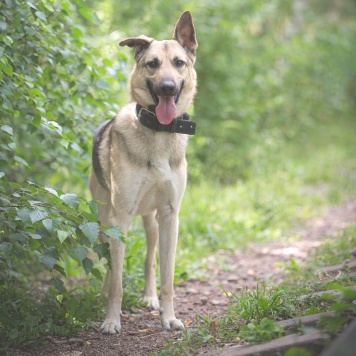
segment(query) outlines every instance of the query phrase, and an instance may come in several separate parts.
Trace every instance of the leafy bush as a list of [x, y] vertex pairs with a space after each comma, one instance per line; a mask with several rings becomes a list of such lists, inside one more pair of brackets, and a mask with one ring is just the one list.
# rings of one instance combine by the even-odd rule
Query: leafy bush
[[93, 122], [103, 121], [108, 117], [112, 117], [118, 110], [117, 98], [108, 94], [109, 88], [112, 95], [120, 88], [120, 81], [127, 79], [121, 72], [125, 57], [104, 56], [99, 47], [93, 45], [98, 42], [87, 36], [85, 28], [73, 15], [78, 11], [86, 20], [98, 25], [96, 14], [80, 0], [55, 2], [48, 0], [39, 1], [7, 0], [0, 2], [1, 21], [0, 50], [0, 97], [2, 108], [0, 138], [2, 143], [0, 157], [0, 170], [8, 176], [10, 181], [23, 184], [28, 180], [34, 181], [38, 184], [50, 184], [54, 186], [63, 183], [63, 177], [67, 177], [67, 183], [79, 185], [83, 190], [90, 162], [91, 137], [94, 130]]
[[[83, 325], [84, 321], [78, 309], [80, 290], [76, 291], [76, 299], [68, 289], [68, 264], [75, 263], [87, 277], [88, 283], [81, 283], [81, 289], [92, 288], [95, 294], [103, 271], [96, 266], [92, 256], [98, 255], [98, 260], [108, 256], [109, 245], [98, 241], [100, 230], [109, 237], [125, 241], [119, 229], [100, 226], [97, 219], [98, 203], [81, 198], [76, 194], [68, 192], [68, 186], [72, 191], [81, 190], [84, 197], [90, 161], [91, 139], [96, 123], [114, 115], [119, 108], [118, 99], [114, 95], [126, 78], [121, 72], [126, 63], [124, 55], [103, 54], [98, 39], [88, 35], [84, 23], [89, 21], [98, 26], [97, 14], [81, 0], [41, 1], [6, 0], [0, 2], [0, 99], [2, 107], [0, 130], [1, 149], [0, 156], [0, 291], [2, 303], [6, 308], [1, 310], [0, 327], [1, 334], [9, 343], [4, 341], [3, 345], [24, 343], [46, 332], [54, 332], [56, 322], [66, 323], [72, 318], [77, 318], [77, 325]], [[32, 296], [27, 296], [20, 291], [34, 281], [31, 275], [41, 270], [39, 263], [51, 272], [50, 286], [54, 297], [43, 307], [37, 303], [31, 304]], [[45, 311], [48, 306], [54, 312]]]
[[[125, 242], [121, 232], [118, 227], [102, 228], [97, 221], [98, 202], [94, 201], [87, 202], [90, 212], [79, 208], [79, 198], [74, 194], [64, 194], [53, 189], [30, 183], [26, 188], [22, 188], [19, 184], [10, 182], [9, 185], [15, 188], [11, 195], [6, 195], [0, 191], [0, 196], [3, 206], [1, 207], [2, 215], [0, 220], [2, 240], [0, 246], [1, 253], [0, 258], [0, 270], [7, 274], [11, 274], [11, 267], [21, 266], [20, 261], [30, 261], [33, 256], [38, 256], [39, 260], [50, 270], [56, 269], [61, 275], [66, 276], [64, 269], [59, 264], [62, 255], [67, 253], [82, 266], [86, 273], [102, 279], [100, 271], [95, 268], [92, 260], [86, 257], [90, 249], [97, 253], [99, 258], [108, 257], [109, 243], [99, 243], [98, 239], [100, 230], [109, 237]], [[51, 281], [58, 286], [58, 280]]]
[[93, 326], [98, 317], [102, 317], [103, 313], [103, 299], [98, 298], [97, 292], [87, 288], [83, 288], [76, 293], [75, 298], [71, 297], [67, 294], [62, 299], [55, 289], [51, 289], [47, 295], [40, 291], [28, 290], [28, 286], [18, 281], [0, 287], [0, 351], [7, 353], [9, 347], [16, 347], [34, 344], [39, 337], [51, 335], [64, 336], [69, 336], [88, 327]]

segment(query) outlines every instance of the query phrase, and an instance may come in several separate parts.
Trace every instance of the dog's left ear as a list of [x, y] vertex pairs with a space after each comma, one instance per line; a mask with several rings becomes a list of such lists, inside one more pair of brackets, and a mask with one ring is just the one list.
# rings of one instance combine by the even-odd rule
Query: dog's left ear
[[150, 45], [154, 40], [155, 39], [142, 35], [141, 36], [133, 38], [128, 38], [124, 40], [119, 43], [120, 46], [128, 46], [135, 49], [135, 57], [137, 61], [139, 54], [150, 46]]
[[190, 11], [185, 11], [181, 16], [178, 21], [175, 28], [172, 39], [178, 41], [182, 47], [189, 51], [194, 55], [196, 54], [196, 50], [198, 46], [198, 43], [196, 39], [195, 33], [195, 29], [193, 23], [192, 16]]

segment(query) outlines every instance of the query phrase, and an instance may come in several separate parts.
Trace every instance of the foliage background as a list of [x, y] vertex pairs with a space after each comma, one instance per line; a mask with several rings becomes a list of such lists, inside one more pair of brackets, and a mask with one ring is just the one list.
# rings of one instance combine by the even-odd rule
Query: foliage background
[[[87, 186], [90, 164], [92, 134], [99, 123], [113, 116], [126, 101], [127, 78], [133, 62], [131, 51], [117, 46], [120, 39], [143, 34], [162, 40], [171, 34], [178, 16], [185, 8], [192, 11], [199, 43], [197, 65], [199, 88], [192, 113], [198, 125], [198, 135], [190, 140], [188, 152], [190, 186], [182, 206], [177, 280], [186, 278], [200, 268], [203, 261], [191, 262], [196, 251], [207, 253], [221, 249], [234, 249], [249, 242], [278, 237], [323, 204], [339, 202], [354, 192], [355, 153], [356, 61], [355, 3], [350, 0], [224, 0], [160, 2], [156, 0], [122, 2], [110, 0], [101, 1], [87, 0], [0, 0], [0, 101], [2, 105], [0, 123], [0, 188], [1, 196], [0, 237], [1, 309], [0, 328], [7, 344], [21, 344], [50, 331], [58, 333], [86, 326], [92, 300], [87, 297], [87, 315], [79, 315], [81, 287], [73, 289], [77, 296], [73, 299], [72, 278], [87, 280], [83, 284], [94, 296], [98, 291], [104, 269], [97, 261], [108, 253], [97, 239], [100, 228], [114, 238], [122, 238], [119, 232], [100, 227], [96, 219], [97, 203], [91, 202]], [[42, 279], [51, 281], [50, 309], [59, 311], [52, 315], [52, 320], [36, 318], [30, 311], [30, 320], [19, 326], [14, 323], [21, 318], [27, 306], [10, 307], [15, 299], [22, 300], [15, 292]], [[126, 264], [131, 292], [126, 298], [128, 308], [134, 302], [142, 285], [142, 258], [144, 246], [140, 224], [135, 220], [129, 237]], [[326, 196], [302, 194], [309, 185], [328, 186]], [[19, 339], [19, 328], [33, 332]], [[103, 310], [101, 305], [91, 317], [94, 321]], [[43, 274], [40, 264], [44, 265], [52, 272]], [[67, 329], [58, 327], [64, 321]]]

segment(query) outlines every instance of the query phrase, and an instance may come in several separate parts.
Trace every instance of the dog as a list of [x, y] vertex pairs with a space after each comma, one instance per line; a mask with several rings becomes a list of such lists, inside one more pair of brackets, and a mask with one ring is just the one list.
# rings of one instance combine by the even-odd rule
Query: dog
[[[95, 132], [93, 146], [93, 169], [90, 176], [90, 189], [94, 199], [107, 202], [99, 207], [99, 221], [106, 226], [118, 226], [126, 236], [133, 216], [142, 215], [147, 241], [147, 254], [145, 262], [145, 285], [143, 299], [150, 308], [159, 309], [162, 327], [166, 330], [175, 330], [184, 328], [182, 321], [176, 318], [173, 303], [173, 291], [175, 257], [178, 234], [178, 215], [187, 180], [187, 165], [185, 155], [188, 137], [195, 133], [195, 123], [190, 120], [187, 112], [196, 94], [197, 78], [194, 66], [198, 45], [191, 13], [186, 10], [178, 20], [171, 40], [159, 41], [142, 35], [138, 37], [125, 39], [119, 45], [134, 48], [135, 64], [129, 78], [130, 90], [130, 102], [120, 110], [116, 117], [103, 123]], [[121, 327], [120, 317], [123, 292], [122, 279], [125, 243], [101, 234], [99, 239], [110, 244], [111, 266], [107, 273], [105, 282], [108, 286], [108, 305], [106, 317], [101, 326], [101, 332], [108, 334], [120, 333]], [[160, 273], [161, 284], [159, 301], [156, 289], [156, 272], [155, 247], [159, 239]]]

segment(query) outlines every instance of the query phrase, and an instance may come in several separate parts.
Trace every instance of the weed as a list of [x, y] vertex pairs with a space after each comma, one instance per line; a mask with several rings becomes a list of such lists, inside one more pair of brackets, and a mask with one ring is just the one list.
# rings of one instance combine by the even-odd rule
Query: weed
[[241, 326], [241, 332], [237, 335], [250, 343], [260, 343], [272, 340], [272, 339], [277, 338], [281, 336], [283, 332], [283, 328], [273, 321], [266, 318], [263, 318], [260, 323], [253, 319], [249, 324]]
[[246, 320], [250, 320], [255, 319], [260, 322], [264, 318], [269, 318], [286, 317], [294, 314], [295, 308], [290, 299], [290, 295], [287, 295], [286, 291], [279, 289], [274, 289], [268, 290], [264, 284], [261, 288], [258, 284], [255, 290], [244, 292], [240, 297], [233, 293], [229, 294], [224, 290], [230, 301], [230, 313]]
[[339, 331], [344, 326], [348, 319], [348, 314], [356, 312], [356, 290], [351, 288], [346, 288], [337, 283], [329, 283], [328, 285], [331, 289], [342, 292], [343, 297], [343, 301], [338, 301], [331, 306], [331, 310], [335, 311], [335, 316], [326, 316], [322, 317], [319, 324], [319, 328], [330, 333], [335, 333]]

